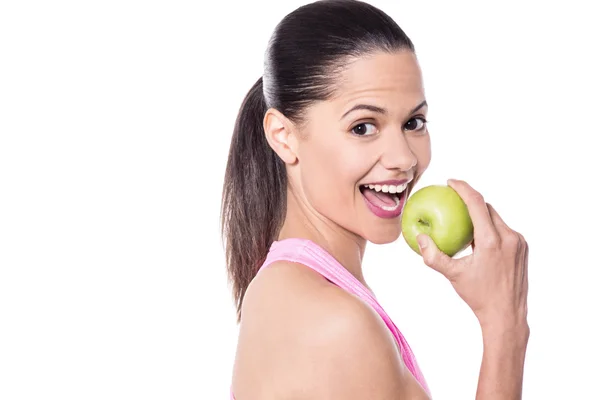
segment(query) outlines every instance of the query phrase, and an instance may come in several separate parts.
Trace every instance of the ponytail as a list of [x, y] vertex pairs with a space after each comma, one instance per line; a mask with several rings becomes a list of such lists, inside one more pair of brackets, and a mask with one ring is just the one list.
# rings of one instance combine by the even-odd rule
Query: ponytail
[[265, 259], [271, 244], [277, 237], [285, 216], [286, 206], [286, 190], [287, 182], [285, 166], [283, 162], [267, 143], [263, 126], [263, 121], [267, 108], [263, 92], [263, 81], [262, 76], [252, 87], [243, 101], [235, 123], [226, 169], [223, 189], [221, 215], [221, 230], [225, 245], [225, 252], [228, 275], [237, 309], [237, 320], [241, 321], [241, 306], [247, 288]]

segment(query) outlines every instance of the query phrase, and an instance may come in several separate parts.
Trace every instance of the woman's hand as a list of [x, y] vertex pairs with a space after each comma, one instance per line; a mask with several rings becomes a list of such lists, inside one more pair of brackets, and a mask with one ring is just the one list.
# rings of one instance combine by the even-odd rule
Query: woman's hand
[[467, 206], [474, 226], [473, 254], [455, 260], [442, 253], [427, 235], [422, 234], [417, 237], [425, 264], [439, 272], [449, 279], [459, 296], [466, 302], [476, 315], [484, 331], [498, 332], [515, 331], [529, 335], [527, 321], [528, 265], [528, 245], [523, 236], [508, 227], [493, 207], [485, 202], [483, 196], [464, 181], [449, 180], [448, 184], [459, 194]]

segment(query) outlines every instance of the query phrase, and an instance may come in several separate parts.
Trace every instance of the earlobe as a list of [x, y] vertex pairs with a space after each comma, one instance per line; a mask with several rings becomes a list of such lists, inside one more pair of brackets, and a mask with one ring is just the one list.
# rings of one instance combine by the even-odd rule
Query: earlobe
[[296, 162], [297, 157], [295, 153], [295, 149], [291, 145], [293, 133], [292, 134], [291, 123], [285, 116], [275, 109], [268, 109], [263, 120], [263, 125], [267, 141], [271, 147], [285, 163], [292, 164]]

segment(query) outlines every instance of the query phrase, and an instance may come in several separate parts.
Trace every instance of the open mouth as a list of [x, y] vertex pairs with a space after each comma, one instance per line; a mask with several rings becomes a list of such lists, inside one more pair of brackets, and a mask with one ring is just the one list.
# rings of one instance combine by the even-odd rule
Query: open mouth
[[399, 216], [402, 212], [406, 198], [408, 183], [397, 185], [379, 185], [375, 184], [361, 185], [360, 190], [367, 206], [376, 216], [383, 218], [394, 218]]

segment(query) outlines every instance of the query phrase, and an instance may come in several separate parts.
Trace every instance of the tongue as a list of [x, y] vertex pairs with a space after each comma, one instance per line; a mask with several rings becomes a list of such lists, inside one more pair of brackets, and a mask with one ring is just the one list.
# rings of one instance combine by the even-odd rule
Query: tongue
[[364, 189], [363, 194], [370, 202], [376, 206], [380, 207], [385, 206], [395, 206], [396, 202], [392, 194], [381, 192], [377, 192], [371, 189]]

